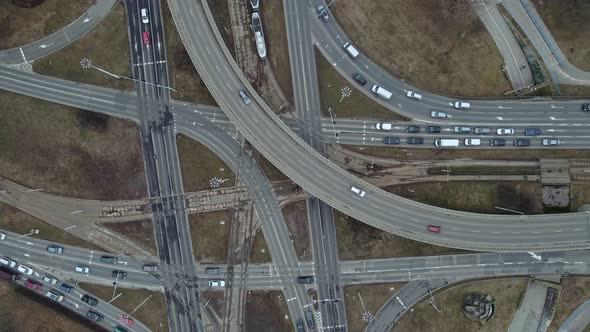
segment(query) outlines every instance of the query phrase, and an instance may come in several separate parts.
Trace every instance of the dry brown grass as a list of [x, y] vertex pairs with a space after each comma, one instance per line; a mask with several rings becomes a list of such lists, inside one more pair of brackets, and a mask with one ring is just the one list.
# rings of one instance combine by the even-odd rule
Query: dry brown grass
[[547, 330], [547, 332], [556, 332], [573, 311], [584, 302], [590, 298], [590, 278], [563, 278], [561, 281], [562, 288], [559, 299], [557, 303], [556, 310], [551, 324]]
[[59, 195], [79, 198], [113, 200], [142, 198], [147, 195], [138, 130], [135, 124], [128, 121], [70, 108], [35, 99], [0, 91], [0, 174], [20, 184], [34, 188], [42, 188], [47, 192]]
[[582, 205], [586, 204], [590, 204], [590, 184], [586, 184], [572, 183], [570, 186], [570, 211], [574, 212], [578, 210]]
[[[151, 298], [136, 311], [131, 317], [140, 321], [153, 331], [168, 331], [167, 310], [167, 306], [164, 297], [161, 293], [140, 289], [122, 289], [118, 288], [116, 293], [124, 293], [120, 297], [110, 303], [128, 314], [138, 306], [142, 302], [151, 295]], [[112, 297], [113, 291], [112, 287], [80, 283], [80, 287], [93, 294], [105, 301], [110, 301]]]
[[22, 332], [39, 331], [75, 331], [86, 332], [97, 331], [96, 326], [86, 319], [64, 308], [40, 294], [28, 290], [4, 280], [0, 280], [0, 296], [2, 299], [2, 305], [0, 305], [0, 321], [2, 321], [1, 331]]
[[286, 205], [282, 210], [289, 232], [292, 236], [293, 243], [296, 252], [299, 259], [305, 261], [310, 261], [312, 253], [310, 239], [308, 218], [306, 201], [305, 200]]
[[467, 1], [449, 0], [396, 0], [388, 1], [372, 0], [368, 1], [348, 0], [341, 0], [331, 8], [337, 19], [354, 43], [368, 56], [396, 76], [429, 91], [445, 94], [479, 96], [501, 95], [511, 89], [508, 82], [501, 70], [503, 60], [489, 34]]
[[130, 77], [131, 73], [130, 66], [130, 55], [124, 7], [119, 2], [104, 20], [85, 36], [63, 49], [48, 56], [34, 62], [33, 67], [34, 71], [44, 75], [52, 76], [84, 83], [126, 90], [132, 89], [133, 81], [123, 79], [119, 80], [93, 69], [83, 69], [80, 64], [81, 59], [86, 58], [90, 59], [94, 65], [115, 74]]
[[229, 232], [234, 212], [230, 210], [217, 211], [200, 213], [189, 215], [189, 222], [194, 255], [200, 263], [226, 263], [227, 259]]
[[[429, 303], [430, 297], [413, 306], [413, 312], [406, 313], [394, 327], [393, 332], [415, 331], [428, 332], [455, 331], [476, 331], [487, 332], [506, 331], [511, 322], [518, 305], [527, 285], [527, 279], [493, 279], [457, 286], [434, 295], [435, 302], [441, 313], [437, 313]], [[496, 309], [492, 318], [484, 325], [469, 319], [462, 313], [462, 302], [466, 296], [473, 292], [493, 295], [496, 301]]]
[[232, 171], [224, 162], [205, 146], [183, 135], [177, 135], [176, 141], [177, 143], [185, 193], [186, 192], [191, 192], [210, 189], [209, 180], [215, 176], [225, 179], [229, 179], [221, 187], [233, 186], [235, 184], [234, 175]]
[[533, 0], [537, 10], [564, 54], [572, 64], [583, 70], [590, 71], [590, 43], [587, 37], [590, 35], [590, 25], [588, 25], [588, 17], [590, 14], [590, 2], [586, 1], [572, 0], [551, 1]]
[[142, 220], [136, 221], [110, 223], [101, 223], [101, 225], [130, 239], [140, 245], [151, 253], [155, 255], [157, 254], [156, 244], [154, 238], [153, 224], [152, 220]]
[[89, 8], [93, 0], [78, 0], [74, 1], [52, 0], [46, 0], [40, 5], [29, 9], [16, 6], [9, 1], [0, 1], [0, 8], [0, 49], [5, 49], [17, 47], [33, 42], [54, 32], [64, 27], [78, 17]]
[[271, 262], [271, 258], [268, 247], [264, 238], [262, 231], [259, 230], [256, 235], [252, 243], [251, 251], [249, 257], [249, 261], [252, 263], [267, 263]]
[[281, 291], [248, 291], [248, 296], [246, 297], [245, 326], [246, 331], [268, 332], [281, 331], [288, 331], [292, 330], [292, 324], [291, 319], [287, 319], [289, 313], [286, 302]]
[[367, 323], [361, 318], [364, 311], [363, 306], [361, 303], [361, 298], [367, 311], [375, 315], [378, 311], [399, 289], [403, 287], [406, 283], [388, 283], [384, 284], [371, 284], [350, 286], [344, 287], [344, 296], [346, 307], [346, 315], [349, 331], [363, 331], [366, 327]]

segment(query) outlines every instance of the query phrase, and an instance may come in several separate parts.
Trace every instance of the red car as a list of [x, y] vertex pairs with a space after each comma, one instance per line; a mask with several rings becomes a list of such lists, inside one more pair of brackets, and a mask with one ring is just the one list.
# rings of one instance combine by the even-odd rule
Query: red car
[[441, 232], [441, 228], [440, 226], [432, 225], [428, 225], [428, 231], [432, 232], [439, 233]]
[[25, 283], [26, 287], [30, 288], [31, 289], [36, 291], [40, 291], [42, 289], [42, 285], [30, 279], [27, 279]]
[[119, 316], [119, 322], [124, 324], [129, 327], [133, 325], [133, 320], [127, 316], [123, 314]]
[[149, 33], [146, 31], [144, 31], [143, 34], [143, 40], [144, 44], [150, 44], [151, 42]]

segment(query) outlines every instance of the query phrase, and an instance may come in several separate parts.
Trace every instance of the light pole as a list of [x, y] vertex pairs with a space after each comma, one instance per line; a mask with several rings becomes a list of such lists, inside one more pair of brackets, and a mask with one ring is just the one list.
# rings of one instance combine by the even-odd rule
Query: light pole
[[21, 235], [15, 238], [17, 239], [28, 236], [35, 234], [39, 234], [39, 230], [37, 229], [31, 229], [30, 233]]
[[328, 110], [332, 123], [335, 139], [336, 137], [337, 139], [338, 135], [335, 129], [335, 122], [334, 118], [336, 117], [335, 113], [334, 116], [331, 107], [329, 107]]
[[522, 215], [524, 215], [524, 212], [519, 211], [510, 209], [497, 206], [494, 207], [497, 209], [502, 210], [515, 213]]
[[97, 70], [103, 73], [116, 79], [125, 79], [140, 83], [142, 83], [171, 90], [178, 93], [178, 91], [168, 86], [165, 86], [145, 81], [139, 80], [132, 78], [115, 74], [109, 72], [103, 69], [96, 66], [92, 65], [91, 60], [87, 58], [83, 58], [80, 62], [82, 68], [84, 69], [88, 69], [92, 68]]
[[441, 312], [437, 307], [431, 291], [431, 289], [432, 288], [428, 287], [428, 291], [430, 295], [431, 298], [431, 302], [430, 300], [429, 302], [437, 312], [441, 313]]

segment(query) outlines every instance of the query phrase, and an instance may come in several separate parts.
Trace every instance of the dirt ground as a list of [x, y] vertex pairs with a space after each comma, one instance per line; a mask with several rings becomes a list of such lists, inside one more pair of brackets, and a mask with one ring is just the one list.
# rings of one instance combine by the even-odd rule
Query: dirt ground
[[89, 0], [66, 1], [60, 0], [46, 0], [40, 5], [29, 9], [16, 6], [9, 1], [4, 1], [0, 2], [0, 36], [0, 49], [5, 49], [17, 47], [30, 43], [48, 35], [62, 28], [74, 20], [87, 10], [93, 1]]
[[[323, 116], [330, 117], [330, 113], [327, 109], [331, 108], [332, 114], [336, 121], [339, 118], [368, 118], [387, 119], [395, 121], [407, 121], [407, 118], [393, 112], [378, 104], [360, 92], [355, 88], [337, 72], [316, 48], [314, 48], [316, 60], [318, 76], [318, 83], [320, 91], [321, 101], [321, 109]], [[339, 103], [342, 94], [341, 90], [346, 88], [350, 89], [350, 97], [345, 98]]]
[[563, 278], [561, 284], [563, 287], [559, 298], [554, 316], [550, 326], [547, 330], [547, 332], [556, 332], [569, 316], [577, 307], [590, 298], [590, 278]]
[[[122, 289], [118, 288], [115, 294], [124, 293], [110, 304], [113, 305], [127, 313], [129, 313], [133, 310], [147, 298], [150, 296], [152, 297], [138, 309], [131, 317], [140, 321], [153, 331], [168, 331], [167, 312], [167, 306], [163, 294], [142, 289]], [[79, 286], [103, 300], [108, 301], [112, 300], [113, 289], [112, 287], [81, 283]]]
[[63, 49], [48, 56], [34, 62], [33, 67], [34, 71], [41, 74], [79, 82], [126, 90], [131, 90], [133, 86], [133, 81], [122, 79], [118, 80], [95, 69], [82, 69], [80, 62], [84, 57], [91, 60], [92, 65], [96, 66], [115, 74], [128, 77], [132, 76], [130, 68], [130, 55], [125, 12], [122, 4], [118, 3], [104, 20], [85, 36]]
[[578, 210], [582, 205], [586, 204], [590, 204], [590, 184], [584, 184], [572, 183], [570, 186], [570, 211], [574, 212]]
[[267, 57], [270, 62], [277, 81], [281, 89], [289, 101], [294, 104], [292, 80], [290, 68], [288, 45], [283, 4], [283, 0], [266, 0], [260, 4], [261, 16], [264, 26], [264, 30], [267, 49]]
[[4, 280], [0, 280], [0, 297], [3, 299], [0, 303], [0, 320], [2, 324], [1, 330], [15, 332], [46, 331], [77, 331], [86, 332], [97, 331], [97, 329], [91, 322], [79, 315], [58, 305], [54, 302], [41, 295], [28, 290]]
[[[527, 279], [493, 279], [457, 286], [434, 295], [434, 300], [441, 313], [437, 313], [433, 307], [429, 304], [430, 298], [425, 299], [414, 306], [412, 312], [407, 312], [393, 328], [393, 332], [413, 331], [430, 332], [453, 331], [476, 331], [487, 332], [506, 331], [516, 310], [527, 285]], [[466, 296], [473, 292], [493, 295], [496, 301], [496, 310], [492, 318], [484, 325], [469, 319], [462, 313], [462, 302]]]
[[341, 213], [336, 211], [335, 213], [336, 225], [336, 230], [339, 259], [344, 260], [371, 259], [398, 257], [407, 257], [454, 253], [460, 253], [463, 251], [442, 247], [436, 246], [411, 240], [385, 232], [356, 220]]
[[64, 196], [89, 199], [115, 200], [124, 199], [136, 199], [146, 197], [146, 188], [138, 129], [134, 123], [128, 121], [66, 107], [31, 98], [0, 91], [0, 174], [20, 184], [34, 188], [42, 188], [46, 192]]
[[492, 38], [471, 7], [468, 1], [458, 0], [395, 0], [386, 2], [377, 0], [362, 1], [352, 0], [341, 0], [331, 9], [336, 18], [351, 39], [367, 56], [397, 77], [426, 90], [437, 93], [467, 96], [498, 96], [510, 90], [510, 86], [501, 69], [503, 61]]
[[208, 4], [218, 28], [227, 47], [235, 60], [235, 53], [233, 39], [233, 30], [232, 32], [230, 17], [228, 3], [227, 1], [223, 1], [207, 0]]
[[372, 156], [387, 158], [393, 158], [397, 160], [443, 160], [465, 158], [481, 160], [527, 160], [545, 158], [590, 158], [590, 150], [540, 150], [528, 149], [518, 150], [512, 149], [508, 150], [504, 149], [500, 150], [482, 149], [473, 150], [459, 149], [460, 150], [440, 149], [422, 149], [400, 148], [378, 147], [342, 146], [348, 149], [361, 153]]
[[213, 307], [213, 309], [220, 318], [222, 318], [225, 316], [224, 309], [224, 292], [216, 291], [202, 291], [201, 294], [202, 296], [208, 304], [206, 305]]
[[183, 44], [177, 31], [167, 3], [162, 5], [162, 11], [167, 49], [169, 83], [177, 92], [171, 91], [171, 98], [196, 103], [210, 105], [217, 105], [215, 101], [204, 84], [192, 62]]
[[140, 245], [151, 253], [157, 256], [157, 251], [156, 244], [154, 239], [153, 224], [151, 220], [142, 220], [140, 221], [134, 221], [119, 223], [101, 223], [101, 225], [134, 241], [135, 243]]
[[189, 215], [189, 222], [194, 256], [199, 263], [227, 263], [227, 258], [228, 244], [230, 227], [234, 212], [230, 210], [217, 211], [200, 213]]
[[543, 0], [532, 0], [537, 10], [564, 54], [573, 65], [583, 70], [590, 71], [590, 43], [587, 37], [590, 33], [590, 27], [587, 22], [587, 19], [590, 14], [590, 2], [582, 0], [563, 0], [559, 1]]
[[312, 258], [312, 252], [309, 234], [308, 216], [307, 214], [306, 201], [302, 200], [288, 205], [282, 209], [283, 214], [287, 224], [298, 258], [303, 261], [310, 261]]
[[362, 318], [365, 309], [372, 314], [375, 315], [380, 308], [384, 304], [401, 288], [406, 284], [404, 283], [388, 283], [384, 284], [373, 284], [349, 286], [344, 287], [344, 295], [346, 307], [346, 315], [349, 331], [362, 331], [366, 328], [367, 324]]
[[4, 209], [0, 216], [0, 229], [3, 229], [17, 233], [23, 234], [27, 234], [31, 232], [31, 229], [38, 229], [40, 234], [31, 235], [31, 237], [47, 240], [94, 250], [105, 250], [91, 243], [78, 238], [58, 228], [44, 222], [7, 204], [0, 203], [0, 209]]
[[256, 150], [255, 154], [255, 158], [258, 164], [264, 173], [269, 179], [271, 181], [278, 181], [289, 180], [289, 178], [285, 175], [269, 161], [265, 158], [258, 152]]
[[265, 240], [261, 230], [259, 230], [256, 235], [252, 243], [252, 246], [249, 258], [250, 263], [267, 263], [271, 262], [271, 258], [268, 247]]
[[222, 185], [222, 187], [234, 186], [235, 182], [234, 174], [230, 168], [218, 157], [213, 152], [203, 145], [188, 137], [183, 135], [177, 135], [176, 139], [179, 153], [180, 164], [185, 192], [191, 192], [210, 189], [209, 180], [216, 176], [227, 180]]
[[245, 321], [245, 331], [267, 332], [282, 331], [293, 331], [291, 319], [287, 317], [289, 314], [286, 302], [281, 291], [248, 291], [248, 295], [246, 298]]
[[511, 214], [502, 210], [496, 209], [495, 206], [521, 211], [527, 214], [539, 214], [543, 212], [540, 183], [525, 182], [440, 182], [438, 183], [424, 183], [394, 186], [383, 189], [393, 193], [413, 200], [431, 205], [457, 210], [479, 213], [502, 214]]

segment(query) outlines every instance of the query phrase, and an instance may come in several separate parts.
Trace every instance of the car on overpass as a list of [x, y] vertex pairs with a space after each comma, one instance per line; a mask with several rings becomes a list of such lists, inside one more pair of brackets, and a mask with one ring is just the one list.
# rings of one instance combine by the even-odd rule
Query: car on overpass
[[541, 129], [537, 128], [526, 128], [524, 131], [524, 135], [527, 136], [536, 136], [541, 135]]
[[447, 113], [446, 112], [433, 110], [432, 112], [431, 110], [430, 116], [433, 118], [435, 118], [444, 119], [452, 117]]
[[351, 191], [361, 198], [365, 196], [366, 192], [365, 191], [358, 188], [354, 186], [353, 185], [350, 189]]
[[556, 138], [546, 138], [542, 140], [542, 146], [555, 146], [560, 144], [560, 140]]
[[590, 112], [590, 104], [582, 104], [581, 108], [582, 110], [582, 111], [586, 112]]
[[514, 130], [513, 128], [497, 128], [496, 133], [498, 135], [503, 135], [501, 136], [509, 135], [513, 135], [515, 131]]
[[518, 147], [530, 146], [531, 145], [531, 141], [527, 139], [515, 139], [513, 142], [513, 146]]
[[429, 232], [440, 233], [441, 231], [441, 226], [433, 225], [428, 225], [427, 229], [428, 229]]
[[400, 144], [400, 138], [396, 137], [383, 137], [383, 144], [393, 145]]
[[493, 138], [495, 139], [490, 139], [490, 146], [504, 146], [506, 145], [506, 141], [505, 139]]

